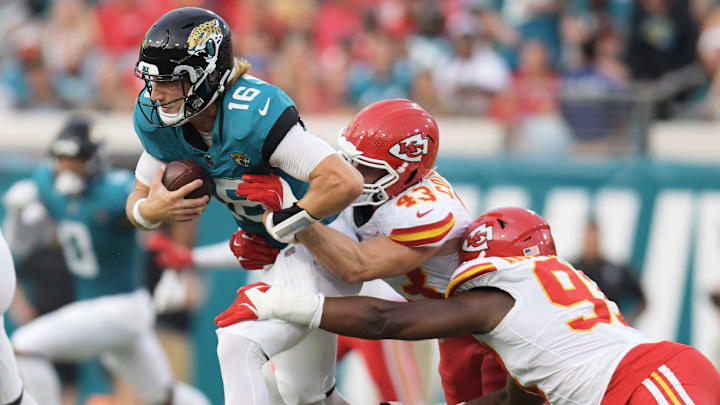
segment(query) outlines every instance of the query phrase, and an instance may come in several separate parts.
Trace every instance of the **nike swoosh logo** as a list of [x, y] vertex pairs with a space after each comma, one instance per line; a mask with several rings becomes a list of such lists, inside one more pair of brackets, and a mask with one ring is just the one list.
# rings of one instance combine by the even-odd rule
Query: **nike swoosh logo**
[[267, 113], [269, 105], [270, 99], [270, 97], [268, 97], [265, 105], [263, 109], [258, 109], [258, 111], [261, 116], [265, 116]]
[[434, 210], [432, 209], [431, 209], [427, 211], [423, 213], [422, 214], [419, 210], [416, 214], [418, 218], [421, 218], [426, 215], [432, 211]]

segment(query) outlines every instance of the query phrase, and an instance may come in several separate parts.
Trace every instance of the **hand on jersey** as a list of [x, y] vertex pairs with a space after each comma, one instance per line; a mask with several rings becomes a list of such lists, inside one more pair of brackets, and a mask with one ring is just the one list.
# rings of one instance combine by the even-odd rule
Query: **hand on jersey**
[[139, 207], [140, 213], [147, 221], [152, 223], [183, 222], [191, 221], [199, 218], [207, 207], [209, 200], [208, 196], [192, 199], [184, 199], [185, 196], [202, 185], [202, 180], [199, 179], [189, 183], [174, 191], [170, 191], [163, 185], [162, 180], [165, 170], [165, 165], [164, 165], [156, 171], [146, 201]]
[[236, 192], [237, 196], [244, 197], [249, 201], [257, 202], [262, 204], [270, 211], [276, 212], [292, 206], [297, 200], [292, 191], [288, 183], [278, 175], [274, 174], [266, 175], [246, 174], [242, 176], [243, 183], [238, 184]]
[[191, 249], [175, 242], [163, 233], [155, 233], [146, 239], [146, 247], [148, 250], [156, 253], [154, 260], [157, 265], [162, 268], [171, 268], [177, 270], [181, 270], [194, 267], [194, 263]]
[[247, 232], [239, 228], [231, 237], [229, 243], [229, 247], [237, 259], [241, 266], [247, 270], [257, 270], [264, 269], [272, 265], [275, 261], [276, 257], [281, 249], [271, 246], [264, 237], [256, 234]]
[[237, 195], [251, 201], [258, 202], [264, 205], [267, 209], [263, 217], [263, 223], [269, 235], [274, 239], [283, 243], [291, 243], [294, 239], [295, 234], [310, 224], [318, 220], [310, 215], [307, 211], [295, 204], [298, 201], [288, 183], [276, 174], [266, 175], [259, 175], [247, 174], [242, 176], [244, 183], [239, 184], [236, 190]]

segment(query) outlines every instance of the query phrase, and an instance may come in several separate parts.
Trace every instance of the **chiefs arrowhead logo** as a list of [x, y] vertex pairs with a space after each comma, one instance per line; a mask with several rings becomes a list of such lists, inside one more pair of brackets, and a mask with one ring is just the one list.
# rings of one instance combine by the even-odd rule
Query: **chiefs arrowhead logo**
[[394, 145], [389, 149], [389, 153], [402, 160], [410, 162], [419, 162], [422, 160], [422, 156], [428, 154], [429, 144], [429, 138], [423, 138], [422, 134], [416, 134], [405, 138]]
[[481, 252], [480, 256], [483, 257], [485, 252], [484, 251], [488, 249], [488, 241], [493, 240], [493, 231], [492, 226], [488, 226], [485, 224], [481, 224], [466, 236], [462, 244], [462, 250], [468, 252]]

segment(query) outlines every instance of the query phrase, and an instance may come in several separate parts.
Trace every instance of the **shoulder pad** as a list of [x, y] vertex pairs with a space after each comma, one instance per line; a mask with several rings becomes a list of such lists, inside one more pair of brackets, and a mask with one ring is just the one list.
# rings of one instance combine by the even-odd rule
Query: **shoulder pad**
[[[407, 221], [398, 221], [403, 226], [394, 228], [389, 234], [389, 238], [398, 243], [411, 247], [418, 247], [422, 246], [435, 245], [443, 241], [453, 228], [455, 224], [455, 218], [452, 212], [445, 210], [435, 213], [431, 211], [420, 211], [410, 213], [416, 218], [411, 218]], [[423, 218], [423, 214], [427, 214], [427, 218]], [[404, 215], [405, 219], [411, 215]]]
[[448, 285], [445, 295], [447, 297], [463, 292], [467, 291], [478, 286], [477, 280], [483, 275], [494, 272], [512, 265], [510, 263], [501, 258], [495, 257], [488, 258], [479, 258], [463, 263], [453, 274], [450, 282]]

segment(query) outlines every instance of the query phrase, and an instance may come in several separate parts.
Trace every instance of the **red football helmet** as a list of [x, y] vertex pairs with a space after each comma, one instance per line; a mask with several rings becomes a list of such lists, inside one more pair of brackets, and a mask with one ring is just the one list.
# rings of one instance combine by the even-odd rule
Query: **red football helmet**
[[466, 261], [481, 257], [544, 256], [556, 255], [555, 244], [549, 226], [542, 217], [530, 210], [514, 207], [503, 207], [486, 212], [471, 223], [466, 232], [461, 249], [461, 260]]
[[393, 99], [374, 103], [366, 107], [357, 114], [348, 126], [341, 131], [338, 140], [339, 147], [346, 159], [352, 163], [385, 170], [388, 174], [381, 177], [373, 183], [364, 185], [362, 195], [351, 205], [380, 205], [420, 181], [433, 170], [439, 144], [439, 133], [437, 125], [432, 116], [419, 105], [411, 101], [403, 99]]

